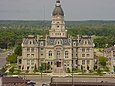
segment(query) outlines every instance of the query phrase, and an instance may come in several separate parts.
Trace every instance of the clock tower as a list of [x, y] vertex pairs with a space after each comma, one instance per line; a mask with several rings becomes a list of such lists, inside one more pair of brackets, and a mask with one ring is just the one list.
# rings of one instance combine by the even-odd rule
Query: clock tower
[[67, 30], [65, 30], [65, 26], [64, 17], [64, 13], [61, 7], [60, 0], [57, 0], [56, 3], [54, 11], [53, 9], [52, 17], [52, 21], [51, 30], [50, 28], [49, 33], [50, 37], [61, 38], [67, 38]]

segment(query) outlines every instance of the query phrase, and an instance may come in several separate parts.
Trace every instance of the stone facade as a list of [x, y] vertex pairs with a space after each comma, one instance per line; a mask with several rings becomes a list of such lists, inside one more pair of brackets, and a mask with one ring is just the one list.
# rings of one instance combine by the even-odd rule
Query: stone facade
[[104, 49], [104, 55], [108, 60], [108, 65], [110, 69], [110, 72], [114, 72], [115, 68], [114, 70], [115, 64], [115, 44], [114, 46]]
[[22, 70], [26, 70], [33, 71], [36, 65], [37, 69], [42, 63], [45, 63], [45, 65], [50, 65], [51, 67], [51, 68], [47, 70], [51, 70], [54, 73], [58, 72], [59, 73], [67, 72], [68, 70], [72, 71], [72, 66], [75, 67], [79, 66], [77, 67], [80, 69], [89, 70], [93, 70], [94, 62], [94, 55], [93, 44], [93, 40], [91, 36], [81, 36], [77, 35], [76, 38], [74, 38], [68, 35], [65, 26], [64, 17], [64, 13], [61, 7], [60, 1], [58, 0], [56, 2], [55, 8], [52, 14], [52, 19], [51, 28], [49, 31], [49, 35], [45, 35], [47, 36], [44, 38], [43, 37], [38, 35], [38, 36], [29, 35], [29, 36], [23, 39], [22, 46], [22, 56], [18, 61], [19, 68]]

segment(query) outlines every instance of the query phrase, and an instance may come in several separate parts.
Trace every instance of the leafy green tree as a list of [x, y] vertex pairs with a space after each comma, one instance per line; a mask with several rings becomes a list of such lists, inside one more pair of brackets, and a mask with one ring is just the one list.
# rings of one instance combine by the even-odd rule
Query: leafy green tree
[[107, 62], [107, 58], [103, 56], [99, 57], [99, 64], [104, 67], [105, 67]]
[[7, 62], [12, 63], [16, 63], [17, 61], [17, 56], [14, 52], [12, 55], [10, 55], [6, 58]]
[[22, 49], [21, 45], [18, 45], [15, 50], [16, 51], [14, 51], [16, 55], [21, 56], [22, 54]]
[[45, 69], [45, 67], [42, 63], [41, 66], [38, 67], [38, 69], [41, 74], [41, 80], [42, 78], [42, 74]]
[[36, 66], [36, 64], [33, 71], [33, 72], [37, 72], [38, 70]]
[[97, 70], [97, 74], [101, 74], [102, 72], [100, 68], [100, 66]]
[[11, 74], [15, 71], [13, 66], [9, 71]]
[[4, 67], [3, 66], [1, 70], [0, 68], [0, 73], [5, 73], [6, 72], [6, 68]]

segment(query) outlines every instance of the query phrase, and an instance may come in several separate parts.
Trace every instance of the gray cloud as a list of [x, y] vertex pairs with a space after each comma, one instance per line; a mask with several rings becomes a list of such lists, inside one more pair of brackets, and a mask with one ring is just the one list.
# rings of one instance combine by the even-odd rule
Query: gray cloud
[[[30, 20], [43, 20], [44, 18], [50, 20], [51, 18], [51, 14], [54, 8], [56, 0], [0, 0], [0, 20], [6, 19], [10, 20], [10, 19], [14, 20], [12, 19]], [[108, 20], [115, 20], [115, 10], [114, 12], [115, 7], [114, 2], [115, 4], [115, 0], [61, 0], [63, 11], [64, 9], [65, 15], [65, 20], [92, 20], [96, 19], [101, 20], [101, 19]]]

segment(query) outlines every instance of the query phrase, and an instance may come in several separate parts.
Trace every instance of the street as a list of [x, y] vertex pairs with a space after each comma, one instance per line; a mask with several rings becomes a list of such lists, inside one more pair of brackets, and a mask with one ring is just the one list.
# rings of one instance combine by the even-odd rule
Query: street
[[[115, 75], [112, 76], [81, 76], [77, 75], [79, 76], [74, 76], [73, 81], [74, 82], [103, 82], [101, 81], [106, 82], [110, 82], [114, 83], [115, 82], [115, 78], [114, 77]], [[37, 75], [26, 75], [25, 78], [36, 82], [36, 86], [42, 86], [43, 83], [50, 83], [51, 81], [52, 76], [43, 76], [41, 80], [41, 76]], [[52, 79], [52, 81], [57, 83], [60, 82], [72, 82], [72, 77], [56, 77]], [[22, 77], [24, 77], [23, 75]]]
[[4, 53], [0, 53], [0, 68], [2, 68], [6, 63], [6, 55], [8, 54]]

